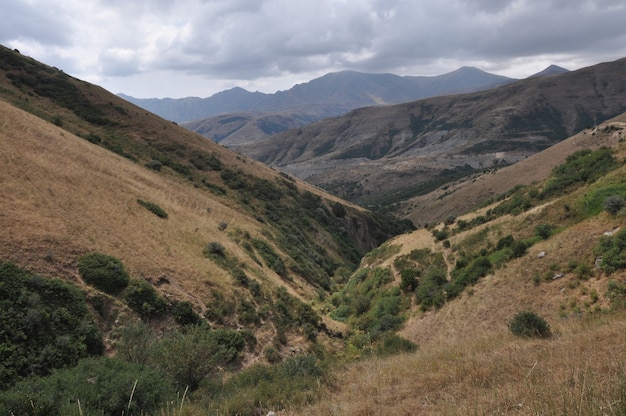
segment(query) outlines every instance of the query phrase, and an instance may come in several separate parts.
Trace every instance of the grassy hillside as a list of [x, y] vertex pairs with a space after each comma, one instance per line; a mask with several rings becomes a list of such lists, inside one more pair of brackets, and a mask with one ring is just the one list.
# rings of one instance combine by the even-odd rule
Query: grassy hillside
[[[615, 121], [599, 126], [594, 135], [599, 142], [613, 142], [616, 148], [577, 151], [552, 170], [547, 179], [514, 189], [481, 210], [393, 239], [366, 256], [359, 268], [338, 294], [352, 293], [331, 306], [331, 316], [348, 304], [348, 310], [340, 315], [353, 328], [346, 351], [353, 357], [370, 356], [338, 372], [334, 385], [315, 406], [295, 409], [293, 414], [550, 414], [622, 414], [625, 405], [624, 346], [626, 265], [624, 261], [624, 200], [626, 196], [623, 134], [626, 126]], [[370, 344], [362, 339], [372, 340], [372, 326], [366, 326], [394, 289], [400, 306], [396, 311], [403, 324], [399, 334], [418, 345], [418, 351], [388, 358], [372, 357]], [[552, 333], [547, 339], [514, 337], [509, 327], [515, 315], [528, 310], [546, 320]], [[387, 274], [387, 282], [372, 290], [372, 277]], [[611, 208], [614, 199], [618, 208]]]
[[[87, 284], [78, 271], [79, 258], [94, 251], [118, 259], [134, 281], [148, 282], [149, 286], [137, 286], [141, 291], [153, 288], [168, 306], [168, 312], [153, 323], [156, 329], [169, 327], [176, 304], [191, 305], [192, 312], [216, 326], [248, 329], [259, 337], [250, 357], [261, 357], [264, 348], [275, 343], [281, 355], [292, 345], [310, 345], [299, 323], [299, 307], [309, 308], [313, 299], [329, 292], [335, 270], [353, 270], [363, 254], [411, 225], [391, 217], [374, 214], [325, 193], [305, 183], [275, 171], [127, 103], [104, 90], [2, 47], [0, 51], [0, 156], [3, 168], [0, 175], [4, 196], [0, 202], [1, 222], [0, 258], [38, 274], [62, 278], [79, 286], [96, 312], [100, 328], [108, 339], [106, 348], [114, 349], [119, 326], [139, 315], [125, 299], [108, 295]], [[332, 334], [314, 312], [308, 336]]]

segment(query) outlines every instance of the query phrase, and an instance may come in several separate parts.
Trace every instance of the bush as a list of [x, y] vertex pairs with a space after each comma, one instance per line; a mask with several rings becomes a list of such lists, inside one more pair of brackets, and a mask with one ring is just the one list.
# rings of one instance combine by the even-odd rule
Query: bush
[[515, 336], [526, 337], [547, 338], [551, 336], [551, 331], [549, 325], [544, 319], [533, 312], [519, 312], [509, 324], [509, 329]]
[[74, 286], [56, 279], [48, 279], [32, 274], [9, 263], [0, 261], [0, 391], [30, 374], [47, 375], [54, 369], [75, 365], [80, 359], [90, 355], [98, 355], [102, 353], [103, 347], [101, 336], [90, 315], [84, 295]]
[[122, 328], [120, 340], [117, 346], [116, 358], [129, 363], [144, 365], [149, 364], [153, 350], [157, 342], [157, 337], [153, 330], [149, 325], [141, 322], [137, 324], [128, 326]]
[[121, 261], [113, 257], [100, 253], [94, 252], [82, 256], [78, 261], [78, 270], [80, 275], [86, 283], [108, 294], [116, 295], [123, 291], [128, 285], [130, 278]]
[[162, 208], [155, 204], [151, 202], [144, 201], [140, 199], [137, 199], [137, 203], [141, 205], [160, 218], [166, 219], [168, 218], [168, 214]]
[[153, 359], [155, 364], [174, 379], [178, 387], [183, 389], [188, 386], [191, 390], [196, 390], [205, 379], [215, 372], [217, 366], [230, 363], [236, 359], [241, 351], [245, 348], [245, 341], [235, 330], [219, 330], [214, 331], [202, 326], [193, 326], [188, 328], [183, 332], [171, 332], [159, 343]]
[[385, 335], [377, 345], [377, 353], [384, 356], [389, 355], [405, 352], [413, 352], [418, 349], [416, 344], [396, 334], [391, 333]]
[[142, 280], [132, 280], [128, 286], [124, 293], [124, 298], [130, 308], [139, 314], [145, 319], [160, 316], [166, 311], [167, 305], [165, 301], [160, 297], [152, 285], [146, 281]]
[[603, 207], [605, 211], [612, 215], [617, 215], [621, 211], [625, 204], [624, 198], [617, 195], [613, 195], [606, 198], [603, 203]]
[[535, 235], [536, 235], [541, 238], [541, 239], [546, 240], [551, 236], [553, 231], [555, 227], [553, 225], [549, 224], [538, 224], [535, 228]]
[[596, 256], [602, 257], [601, 268], [607, 275], [609, 275], [618, 270], [626, 268], [626, 241], [626, 229], [622, 229], [613, 236], [603, 236], [595, 250]]
[[218, 242], [213, 241], [215, 242], [211, 242], [206, 246], [205, 250], [205, 254], [208, 255], [216, 255], [222, 257], [225, 255], [225, 249], [223, 245]]
[[161, 170], [163, 165], [162, 164], [159, 160], [153, 159], [146, 163], [146, 167], [147, 167], [156, 171], [160, 171]]
[[37, 416], [60, 415], [107, 415], [156, 414], [168, 398], [175, 398], [175, 393], [167, 377], [157, 370], [108, 358], [101, 357], [81, 360], [76, 367], [59, 371], [47, 377], [33, 377], [20, 382], [11, 389], [0, 393], [0, 415], [30, 415]]
[[180, 325], [199, 325], [202, 321], [199, 315], [194, 311], [192, 306], [190, 302], [186, 301], [182, 301], [174, 304], [172, 308], [172, 314], [176, 320]]

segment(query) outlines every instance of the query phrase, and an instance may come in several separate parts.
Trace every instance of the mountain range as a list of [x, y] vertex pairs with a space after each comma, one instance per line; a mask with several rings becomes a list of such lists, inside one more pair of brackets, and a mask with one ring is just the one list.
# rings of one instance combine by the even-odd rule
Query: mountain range
[[373, 105], [385, 105], [399, 103], [437, 95], [474, 91], [508, 83], [514, 79], [488, 73], [472, 67], [462, 67], [455, 71], [437, 76], [400, 76], [392, 74], [372, 74], [349, 71], [330, 73], [302, 84], [298, 84], [288, 90], [269, 94], [258, 92], [250, 92], [238, 87], [223, 91], [206, 98], [192, 97], [176, 99], [139, 98], [118, 94], [123, 98], [162, 117], [179, 123], [204, 119], [217, 115], [250, 111], [267, 113], [271, 112], [294, 111], [309, 113], [321, 118], [339, 115], [356, 108]]
[[310, 182], [342, 197], [367, 206], [381, 206], [419, 222], [442, 219], [448, 212], [439, 211], [439, 218], [431, 217], [433, 211], [418, 216], [410, 207], [412, 198], [425, 194], [438, 187], [479, 171], [492, 170], [516, 162], [553, 145], [577, 132], [595, 125], [626, 110], [626, 80], [623, 76], [626, 66], [626, 58], [570, 72], [547, 76], [532, 77], [480, 92], [434, 97], [396, 105], [359, 108], [343, 116], [319, 121], [299, 128], [276, 134], [259, 141], [231, 146], [235, 150]]

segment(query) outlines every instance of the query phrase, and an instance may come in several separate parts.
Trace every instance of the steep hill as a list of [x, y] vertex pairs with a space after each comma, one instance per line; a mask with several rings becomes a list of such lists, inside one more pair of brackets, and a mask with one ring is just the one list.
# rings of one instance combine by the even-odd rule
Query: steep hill
[[[97, 87], [2, 47], [0, 51], [0, 111], [2, 172], [0, 177], [5, 196], [0, 200], [1, 259], [46, 276], [56, 276], [78, 284], [94, 298], [101, 298], [77, 276], [77, 260], [86, 253], [97, 251], [121, 259], [133, 277], [148, 281], [172, 302], [186, 300], [202, 316], [213, 301], [224, 296], [236, 305], [245, 303], [255, 315], [265, 302], [272, 302], [280, 286], [308, 306], [313, 293], [329, 291], [331, 277], [339, 266], [352, 268], [367, 251], [409, 226], [392, 218], [375, 215], [231, 151], [141, 109]], [[264, 324], [253, 328], [260, 333], [259, 351], [277, 334], [298, 337], [300, 328], [279, 324], [266, 314]], [[114, 298], [106, 306], [112, 310], [102, 315], [102, 329], [108, 334], [127, 309]], [[229, 326], [250, 325], [234, 312], [227, 319]], [[316, 331], [325, 332], [320, 322]]]
[[260, 142], [234, 147], [243, 153], [317, 185], [345, 198], [364, 204], [387, 206], [428, 192], [440, 186], [476, 171], [495, 168], [521, 160], [562, 140], [579, 131], [623, 112], [626, 108], [624, 71], [626, 59], [548, 77], [534, 77], [486, 91], [468, 94], [432, 98], [393, 106], [361, 108], [340, 117], [321, 121], [305, 127], [278, 134]]

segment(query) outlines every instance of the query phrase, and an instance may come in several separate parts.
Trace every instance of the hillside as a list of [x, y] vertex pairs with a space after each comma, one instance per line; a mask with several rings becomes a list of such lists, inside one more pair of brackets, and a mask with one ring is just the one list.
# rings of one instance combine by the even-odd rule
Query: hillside
[[[2, 228], [0, 259], [45, 276], [54, 276], [79, 285], [91, 301], [102, 302], [102, 294], [85, 284], [77, 272], [77, 260], [89, 252], [99, 252], [120, 259], [134, 279], [145, 280], [173, 305], [185, 300], [199, 316], [206, 316], [213, 303], [222, 298], [237, 300], [233, 305], [246, 305], [255, 317], [267, 302], [273, 303], [282, 288], [303, 305], [309, 305], [314, 293], [330, 291], [330, 279], [338, 267], [354, 268], [363, 254], [393, 235], [406, 230], [409, 224], [371, 213], [235, 153], [133, 105], [101, 89], [3, 47], [0, 51], [0, 111], [2, 172], [0, 178], [5, 195], [0, 202], [0, 224]], [[278, 322], [278, 311], [274, 316], [265, 309], [263, 325], [255, 318], [253, 326], [235, 312], [225, 321], [206, 318], [214, 325], [231, 327], [246, 326], [259, 335], [255, 357], [279, 335], [282, 349], [293, 342], [302, 343], [301, 329], [292, 323]], [[106, 297], [105, 310], [98, 320], [104, 335], [114, 334], [130, 312], [120, 299]], [[315, 321], [315, 331], [323, 335], [327, 330], [322, 321]]]
[[392, 106], [362, 108], [337, 118], [321, 121], [302, 128], [280, 133], [260, 142], [233, 147], [238, 151], [360, 204], [394, 209], [393, 204], [425, 194], [445, 184], [477, 172], [495, 169], [519, 161], [584, 129], [623, 112], [626, 108], [623, 73], [626, 59], [547, 77], [532, 77], [483, 92], [433, 98]]
[[[554, 169], [547, 169], [534, 183], [512, 189], [489, 205], [469, 214], [394, 238], [366, 256], [353, 276], [331, 300], [330, 313], [364, 332], [355, 331], [347, 341], [352, 356], [370, 355], [368, 340], [375, 321], [394, 322], [377, 311], [387, 310], [404, 317], [401, 335], [419, 346], [417, 351], [389, 357], [361, 360], [338, 372], [336, 381], [315, 405], [296, 408], [290, 414], [314, 415], [407, 414], [620, 414], [624, 408], [623, 366], [625, 362], [623, 331], [626, 324], [626, 265], [623, 261], [624, 221], [626, 135], [626, 114], [621, 115], [585, 136], [586, 144], [599, 150], [576, 150]], [[510, 324], [517, 314], [529, 311], [545, 319], [553, 335], [543, 338], [513, 336]], [[608, 211], [606, 201], [613, 197], [621, 200], [621, 211]], [[567, 140], [574, 150], [583, 134]], [[491, 175], [500, 177], [503, 170]]]

